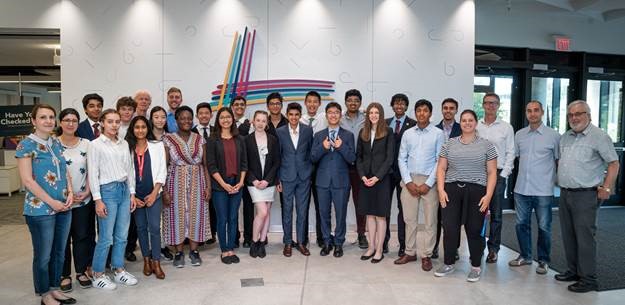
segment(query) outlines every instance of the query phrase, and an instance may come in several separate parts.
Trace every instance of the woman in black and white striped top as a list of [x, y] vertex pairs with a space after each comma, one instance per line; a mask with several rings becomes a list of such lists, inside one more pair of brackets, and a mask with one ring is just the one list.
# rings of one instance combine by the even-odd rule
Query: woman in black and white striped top
[[483, 227], [485, 214], [492, 198], [497, 178], [496, 173], [497, 152], [493, 144], [476, 133], [477, 115], [471, 110], [464, 110], [460, 116], [461, 136], [449, 139], [442, 147], [439, 158], [437, 172], [437, 181], [442, 182], [437, 184], [439, 199], [442, 209], [442, 222], [444, 230], [444, 264], [435, 272], [435, 276], [444, 276], [453, 272], [456, 254], [460, 239], [460, 229], [464, 224], [469, 247], [471, 263], [472, 267], [467, 279], [471, 283], [479, 280], [481, 272], [480, 268], [485, 242]]

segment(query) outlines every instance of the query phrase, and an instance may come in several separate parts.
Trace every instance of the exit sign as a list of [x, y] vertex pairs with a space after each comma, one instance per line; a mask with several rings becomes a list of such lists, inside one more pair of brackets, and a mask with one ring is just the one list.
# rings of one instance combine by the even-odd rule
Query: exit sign
[[556, 51], [570, 51], [570, 38], [566, 37], [555, 37], [555, 47]]

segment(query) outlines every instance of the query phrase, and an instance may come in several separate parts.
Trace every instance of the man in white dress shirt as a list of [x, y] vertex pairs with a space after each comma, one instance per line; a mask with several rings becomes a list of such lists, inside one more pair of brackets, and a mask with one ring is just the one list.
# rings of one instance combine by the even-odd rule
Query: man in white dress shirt
[[488, 263], [496, 263], [501, 242], [502, 214], [502, 206], [504, 198], [507, 178], [511, 173], [513, 169], [515, 156], [514, 137], [514, 131], [512, 127], [509, 123], [503, 121], [497, 116], [500, 105], [500, 99], [498, 95], [494, 93], [487, 93], [483, 98], [483, 106], [485, 113], [484, 118], [479, 122], [477, 127], [478, 135], [494, 144], [497, 152], [497, 169], [498, 177], [494, 195], [489, 206], [490, 214], [490, 226], [488, 242], [487, 244], [489, 252], [486, 261]]

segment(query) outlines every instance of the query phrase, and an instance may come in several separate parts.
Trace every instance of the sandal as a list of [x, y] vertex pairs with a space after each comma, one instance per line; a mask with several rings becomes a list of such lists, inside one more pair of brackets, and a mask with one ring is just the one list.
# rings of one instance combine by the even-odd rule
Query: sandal
[[[60, 290], [65, 293], [66, 292], [70, 292], [73, 290], [72, 285], [72, 281], [71, 277], [67, 277], [63, 276], [61, 279]], [[67, 281], [66, 285], [62, 283], [65, 281]]]
[[82, 273], [82, 274], [76, 276], [76, 280], [77, 280], [81, 288], [85, 289], [87, 288], [91, 288], [92, 286], [92, 282], [90, 278], [86, 273]]

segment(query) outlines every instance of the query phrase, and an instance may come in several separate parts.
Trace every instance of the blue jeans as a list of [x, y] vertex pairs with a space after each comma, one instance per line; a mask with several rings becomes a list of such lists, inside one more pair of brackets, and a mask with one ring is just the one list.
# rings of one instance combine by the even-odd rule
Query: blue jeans
[[158, 261], [160, 260], [161, 242], [161, 226], [162, 200], [160, 194], [150, 207], [137, 208], [134, 213], [135, 222], [136, 222], [138, 238], [141, 250], [142, 256]]
[[516, 216], [516, 233], [520, 248], [520, 255], [525, 259], [532, 260], [532, 243], [531, 222], [532, 210], [535, 210], [538, 226], [538, 236], [537, 247], [538, 261], [548, 263], [550, 262], [551, 240], [551, 232], [552, 214], [551, 209], [554, 196], [527, 196], [516, 193], [514, 193]]
[[489, 206], [490, 216], [490, 225], [489, 236], [487, 244], [489, 251], [499, 252], [501, 241], [502, 219], [502, 208], [506, 186], [506, 178], [500, 177], [501, 170], [497, 170], [497, 181], [493, 196]]
[[33, 261], [32, 266], [34, 287], [36, 293], [41, 295], [46, 293], [52, 289], [60, 287], [60, 281], [64, 264], [66, 246], [71, 224], [72, 214], [71, 210], [53, 215], [37, 216], [24, 216], [31, 234], [33, 249]]
[[[235, 194], [229, 194], [223, 191], [214, 191], [212, 197], [213, 203], [215, 206], [217, 222], [217, 232], [220, 248], [222, 252], [232, 251], [234, 248], [238, 223], [238, 212], [242, 196], [242, 191], [240, 191]], [[232, 186], [237, 183], [236, 178], [225, 178], [224, 181]]]
[[100, 273], [105, 271], [105, 266], [110, 246], [113, 244], [111, 258], [111, 269], [124, 268], [124, 255], [127, 242], [127, 237], [131, 214], [130, 211], [130, 194], [127, 186], [125, 182], [111, 182], [100, 186], [101, 198], [105, 205], [107, 210], [107, 215], [104, 217], [98, 217], [98, 238], [94, 252], [92, 267], [94, 272]]

